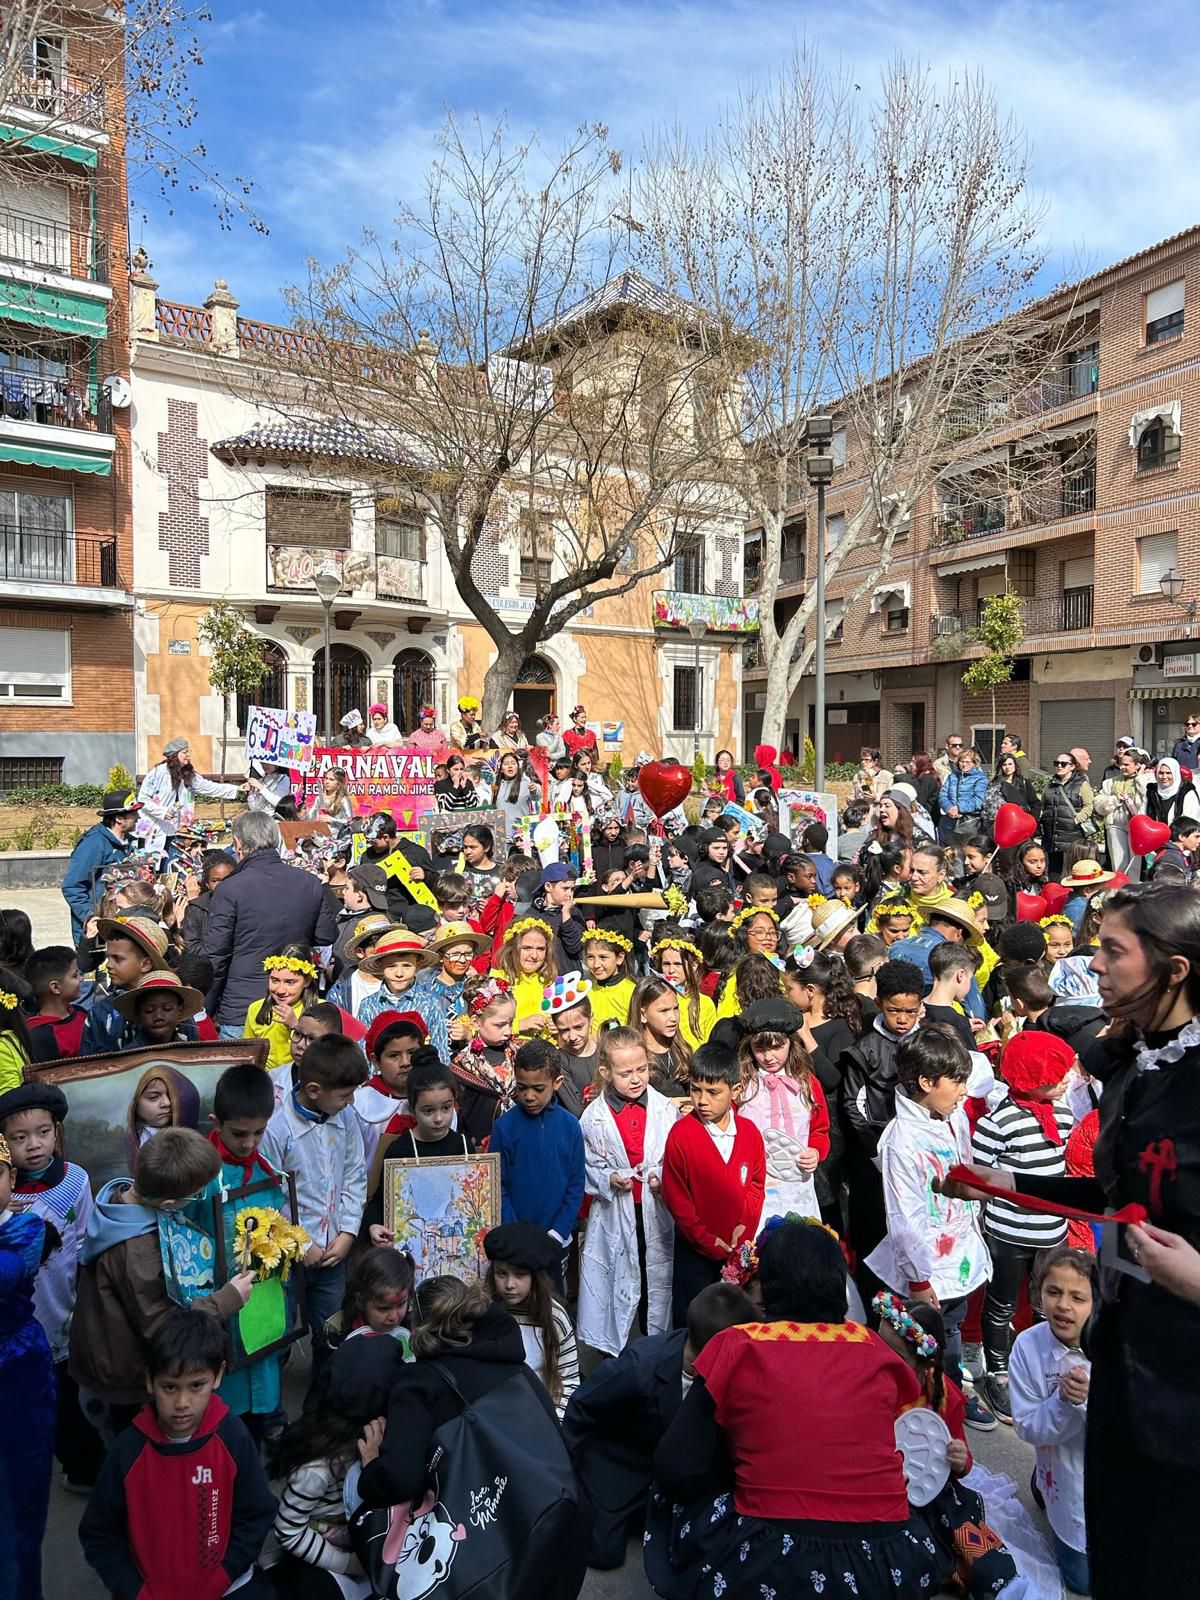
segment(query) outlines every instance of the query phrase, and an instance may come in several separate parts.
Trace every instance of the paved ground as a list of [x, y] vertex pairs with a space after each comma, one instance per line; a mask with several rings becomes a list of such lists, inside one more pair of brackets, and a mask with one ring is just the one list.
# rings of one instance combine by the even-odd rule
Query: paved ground
[[0, 892], [5, 905], [22, 909], [30, 916], [33, 926], [33, 936], [35, 947], [53, 944], [70, 943], [70, 914], [58, 888], [34, 888], [30, 889], [11, 889]]

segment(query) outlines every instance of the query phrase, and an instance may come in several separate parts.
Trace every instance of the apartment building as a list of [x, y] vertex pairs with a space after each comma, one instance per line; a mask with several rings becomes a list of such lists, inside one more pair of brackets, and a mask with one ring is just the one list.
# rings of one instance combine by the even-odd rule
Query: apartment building
[[[217, 771], [223, 717], [230, 713], [230, 771], [241, 771], [245, 705], [212, 693], [199, 624], [218, 597], [236, 604], [260, 638], [267, 671], [256, 702], [324, 714], [326, 617], [313, 578], [331, 567], [343, 581], [331, 605], [330, 694], [334, 726], [346, 711], [381, 701], [404, 731], [415, 729], [419, 706], [432, 703], [444, 728], [454, 719], [459, 694], [479, 693], [495, 647], [457, 595], [441, 539], [409, 502], [381, 495], [362, 459], [362, 433], [316, 420], [303, 398], [303, 374], [312, 354], [296, 330], [247, 319], [223, 279], [200, 307], [165, 300], [147, 269], [131, 278], [134, 524], [136, 595], [137, 767], [144, 771], [170, 736], [188, 737], [199, 769]], [[548, 710], [565, 718], [578, 702], [606, 729], [603, 753], [630, 761], [642, 750], [692, 759], [696, 742], [710, 760], [720, 747], [738, 748], [742, 632], [756, 624], [755, 605], [742, 599], [740, 518], [733, 509], [706, 527], [667, 571], [580, 614], [525, 659], [512, 699], [528, 736]], [[532, 608], [537, 581], [559, 573], [554, 534], [516, 493], [481, 543], [472, 571], [485, 595], [516, 628]], [[624, 274], [593, 296], [589, 315], [637, 313], [654, 289], [635, 274]], [[280, 404], [280, 373], [296, 373], [296, 403]]]
[[[854, 760], [862, 744], [880, 745], [888, 759], [937, 746], [951, 729], [970, 734], [987, 754], [1007, 729], [1019, 734], [1035, 763], [1048, 768], [1057, 749], [1082, 743], [1103, 761], [1118, 735], [1129, 732], [1154, 752], [1169, 751], [1187, 712], [1200, 709], [1200, 440], [1187, 437], [1200, 423], [1200, 228], [1191, 228], [1080, 281], [1040, 305], [1060, 349], [1054, 365], [1032, 388], [1003, 400], [996, 429], [983, 432], [991, 487], [973, 472], [969, 495], [944, 482], [915, 508], [885, 578], [849, 604], [870, 564], [868, 552], [852, 551], [829, 585], [826, 752], [830, 760]], [[1023, 601], [1025, 633], [1011, 681], [992, 698], [967, 695], [961, 681], [964, 669], [981, 651], [974, 634], [982, 601], [1007, 590]], [[785, 536], [778, 615], [801, 604], [815, 573], [815, 518], [810, 504], [798, 504]], [[864, 488], [843, 435], [834, 448], [840, 464], [827, 499], [829, 548], [836, 546]], [[750, 641], [745, 671], [744, 733], [751, 743], [761, 723], [762, 672]], [[814, 693], [809, 675], [788, 706], [788, 743], [813, 730]], [[756, 534], [747, 533], [747, 592], [753, 592]], [[974, 433], [981, 418], [963, 418]]]
[[0, 110], [0, 631], [0, 789], [52, 782], [101, 782], [113, 762], [134, 763], [126, 180], [122, 18], [110, 7], [80, 0], [75, 6], [47, 7], [24, 60], [4, 66]]

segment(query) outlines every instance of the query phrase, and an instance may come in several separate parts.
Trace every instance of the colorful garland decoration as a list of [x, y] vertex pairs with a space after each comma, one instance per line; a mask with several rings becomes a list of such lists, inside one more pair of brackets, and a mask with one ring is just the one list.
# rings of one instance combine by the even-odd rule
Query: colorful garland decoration
[[651, 945], [648, 953], [651, 958], [656, 957], [661, 950], [672, 949], [692, 955], [697, 962], [702, 962], [702, 956], [698, 947], [690, 941], [680, 938], [665, 938]]
[[936, 1338], [921, 1327], [906, 1308], [902, 1299], [892, 1291], [884, 1290], [874, 1295], [871, 1308], [881, 1317], [885, 1318], [896, 1332], [914, 1347], [918, 1356], [927, 1360], [936, 1356], [939, 1347]]
[[493, 976], [486, 979], [482, 985], [474, 993], [468, 1003], [468, 1014], [473, 1017], [478, 1016], [492, 1004], [512, 997], [512, 984], [505, 978]]
[[267, 972], [285, 970], [303, 974], [315, 980], [317, 976], [317, 969], [315, 964], [311, 961], [296, 957], [271, 956], [264, 959], [262, 965], [263, 970]]
[[732, 936], [742, 925], [758, 915], [767, 915], [778, 927], [780, 920], [778, 913], [772, 908], [761, 906], [746, 906], [734, 916], [729, 925], [729, 935]]
[[632, 942], [625, 936], [616, 931], [594, 928], [583, 932], [581, 943], [595, 942], [608, 944], [623, 951], [627, 954], [631, 954], [633, 949]]
[[553, 930], [547, 922], [537, 916], [530, 916], [511, 922], [503, 937], [502, 945], [506, 945], [512, 940], [524, 933], [537, 930], [544, 933], [548, 941], [553, 939]]
[[1063, 914], [1053, 914], [1040, 919], [1038, 926], [1043, 929], [1056, 925], [1069, 927], [1074, 933], [1074, 924], [1071, 918]]

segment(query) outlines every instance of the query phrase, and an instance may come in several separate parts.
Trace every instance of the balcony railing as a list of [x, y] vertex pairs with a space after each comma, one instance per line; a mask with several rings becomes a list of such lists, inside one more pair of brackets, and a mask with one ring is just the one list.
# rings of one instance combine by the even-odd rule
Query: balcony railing
[[986, 502], [961, 506], [945, 505], [934, 515], [931, 542], [935, 544], [952, 544], [974, 538], [990, 536], [1004, 529], [1006, 524], [1005, 502], [1000, 498]]
[[946, 430], [949, 440], [959, 440], [990, 431], [1074, 402], [1097, 392], [1099, 388], [1099, 357], [1090, 355], [1065, 362], [1059, 367], [1045, 373], [1038, 381], [1008, 392], [1000, 390], [954, 407], [947, 415]]
[[779, 581], [781, 585], [796, 583], [805, 581], [806, 575], [805, 567], [806, 565], [804, 556], [786, 556], [781, 559]]
[[113, 588], [118, 587], [116, 538], [112, 535], [95, 535], [59, 529], [0, 524], [0, 555], [3, 579], [12, 582], [35, 583]]
[[[1095, 468], [1091, 467], [1059, 482], [1058, 486], [1024, 492], [1020, 498], [1020, 521], [1011, 525], [1022, 530], [1032, 525], [1090, 513], [1095, 510]], [[977, 538], [993, 537], [1008, 527], [1005, 500], [996, 500], [963, 507], [944, 506], [934, 516], [930, 542], [936, 546], [950, 545]]]
[[[1021, 603], [1025, 634], [1041, 636], [1088, 630], [1092, 627], [1094, 590], [1092, 585], [1073, 587], [1056, 596], [1023, 599]], [[974, 609], [942, 613], [931, 618], [931, 634], [934, 639], [953, 639], [964, 636], [963, 645], [973, 642], [980, 622], [984, 601], [979, 601]]]
[[314, 575], [323, 568], [332, 567], [342, 576], [341, 598], [348, 600], [391, 600], [421, 605], [426, 603], [427, 571], [425, 562], [364, 551], [300, 545], [268, 544], [267, 549], [267, 590], [274, 592], [287, 592], [315, 597]]
[[85, 281], [108, 283], [108, 237], [89, 228], [82, 228], [0, 208], [0, 259]]
[[4, 104], [103, 132], [105, 127], [105, 97], [102, 83], [57, 70], [49, 70], [16, 75], [8, 85], [4, 98]]
[[106, 390], [100, 389], [96, 397], [96, 411], [90, 411], [87, 386], [78, 384], [70, 377], [33, 375], [0, 369], [0, 415], [3, 419], [51, 427], [73, 428], [91, 432], [109, 433], [113, 431], [111, 399]]

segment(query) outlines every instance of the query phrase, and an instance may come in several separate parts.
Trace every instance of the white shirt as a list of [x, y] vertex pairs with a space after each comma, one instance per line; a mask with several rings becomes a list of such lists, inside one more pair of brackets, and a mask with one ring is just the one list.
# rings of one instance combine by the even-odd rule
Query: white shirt
[[1018, 1335], [1010, 1351], [1009, 1388], [1014, 1430], [1019, 1438], [1036, 1447], [1036, 1479], [1046, 1504], [1046, 1513], [1052, 1529], [1063, 1542], [1079, 1552], [1087, 1549], [1083, 1499], [1086, 1404], [1073, 1405], [1061, 1398], [1058, 1381], [1066, 1372], [1080, 1365], [1090, 1372], [1090, 1363], [1080, 1350], [1067, 1349], [1053, 1333], [1048, 1323], [1040, 1322]]
[[732, 1112], [728, 1114], [726, 1127], [722, 1129], [716, 1124], [711, 1122], [703, 1124], [712, 1139], [723, 1162], [728, 1165], [731, 1159], [737, 1132], [736, 1119]]

